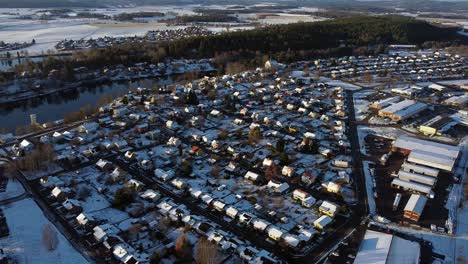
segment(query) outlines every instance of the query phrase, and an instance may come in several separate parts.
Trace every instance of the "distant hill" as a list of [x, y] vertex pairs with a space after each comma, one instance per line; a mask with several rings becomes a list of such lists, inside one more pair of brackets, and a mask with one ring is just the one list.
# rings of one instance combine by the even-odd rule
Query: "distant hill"
[[459, 12], [463, 12], [463, 10], [468, 10], [468, 1], [464, 0], [460, 0], [456, 1], [452, 0], [382, 0], [17, 0], [13, 1], [7, 0], [0, 0], [0, 8], [19, 8], [23, 7], [30, 8], [76, 7], [103, 7], [113, 5], [148, 5], [169, 4], [173, 5], [194, 4], [206, 5], [215, 4], [250, 5], [257, 3], [278, 3], [282, 5], [289, 5], [312, 6], [330, 9], [337, 9], [345, 11], [367, 11], [374, 12], [395, 10], [395, 8], [404, 9], [408, 11], [448, 12], [446, 11]]

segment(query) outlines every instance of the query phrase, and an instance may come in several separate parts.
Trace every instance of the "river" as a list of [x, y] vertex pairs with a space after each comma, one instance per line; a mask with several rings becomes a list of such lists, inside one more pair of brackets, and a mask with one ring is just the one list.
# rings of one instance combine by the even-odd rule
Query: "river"
[[150, 88], [157, 84], [160, 85], [173, 84], [173, 78], [168, 78], [164, 79], [150, 79], [128, 82], [124, 82], [101, 85], [90, 87], [84, 87], [69, 91], [63, 92], [10, 104], [0, 104], [0, 129], [6, 129], [13, 132], [17, 126], [24, 126], [30, 124], [30, 114], [36, 114], [38, 123], [43, 123], [63, 119], [64, 115], [73, 112], [77, 111], [84, 106], [89, 105], [95, 106], [106, 96], [110, 95], [116, 97], [122, 95], [132, 88], [143, 87]]

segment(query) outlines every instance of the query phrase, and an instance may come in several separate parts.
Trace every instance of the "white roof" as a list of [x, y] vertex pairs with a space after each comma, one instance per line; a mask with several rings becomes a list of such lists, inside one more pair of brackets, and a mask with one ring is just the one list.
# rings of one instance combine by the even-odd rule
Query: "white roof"
[[395, 113], [402, 110], [407, 108], [415, 104], [416, 102], [413, 100], [403, 100], [403, 101], [396, 103], [393, 104], [381, 110], [380, 111], [388, 113]]
[[333, 221], [334, 220], [330, 217], [326, 215], [322, 215], [321, 217], [314, 221], [314, 225], [319, 225], [323, 228], [325, 227]]
[[403, 109], [401, 109], [395, 112], [394, 114], [403, 118], [408, 117], [414, 114], [418, 113], [426, 108], [427, 106], [426, 104], [419, 102], [416, 103], [407, 107]]
[[402, 164], [402, 169], [408, 171], [412, 170], [414, 172], [430, 176], [437, 177], [439, 173], [439, 170], [432, 168], [420, 165], [413, 164], [411, 163], [406, 162]]
[[236, 216], [238, 214], [238, 210], [232, 207], [230, 207], [226, 209], [226, 214], [232, 216]]
[[255, 180], [260, 176], [258, 174], [250, 171], [249, 171], [245, 174], [244, 178], [245, 177], [246, 179]]
[[296, 236], [290, 234], [286, 234], [283, 238], [286, 243], [290, 246], [293, 247], [297, 247], [300, 241], [299, 240]]
[[338, 210], [338, 206], [335, 204], [331, 202], [327, 201], [323, 201], [321, 205], [320, 206], [321, 208], [334, 213], [335, 212]]
[[420, 215], [421, 215], [423, 211], [427, 201], [427, 197], [416, 194], [412, 194], [406, 205], [404, 209], [404, 211], [409, 211], [414, 212]]
[[394, 264], [398, 263], [407, 264], [415, 264], [419, 263], [419, 254], [420, 248], [418, 243], [408, 241], [392, 235], [369, 230], [368, 229], [361, 244], [359, 251], [354, 261], [355, 264]]
[[218, 201], [216, 200], [213, 204], [213, 206], [219, 209], [223, 209], [226, 205], [220, 201]]
[[439, 169], [451, 171], [455, 163], [456, 159], [439, 153], [439, 152], [416, 149], [412, 151], [408, 157], [408, 161], [419, 164], [425, 165]]
[[436, 178], [419, 174], [406, 171], [402, 170], [400, 170], [398, 174], [399, 178], [410, 181], [428, 185], [430, 186], [434, 186], [436, 181]]
[[399, 179], [400, 178], [396, 178], [392, 180], [392, 184], [400, 186], [404, 188], [409, 189], [423, 193], [429, 194], [432, 193], [432, 189], [429, 186], [421, 184], [415, 182], [411, 182]]
[[453, 158], [457, 158], [459, 153], [459, 149], [457, 146], [453, 146], [445, 144], [420, 139], [403, 135], [397, 138], [394, 144], [394, 146], [402, 149], [406, 149], [412, 151], [417, 149], [429, 152], [437, 153], [443, 155]]
[[381, 107], [385, 107], [392, 103], [394, 103], [401, 99], [399, 98], [401, 97], [395, 96], [396, 97], [391, 97], [383, 99], [373, 103], [373, 105]]
[[83, 225], [85, 225], [90, 221], [94, 221], [94, 219], [90, 216], [86, 216], [86, 215], [82, 213], [80, 214], [76, 217], [77, 222]]
[[281, 238], [281, 237], [283, 234], [283, 232], [278, 228], [274, 226], [272, 226], [268, 228], [268, 233], [269, 235], [274, 237], [277, 238]]
[[252, 221], [253, 223], [254, 228], [259, 230], [263, 230], [267, 228], [270, 224], [270, 223], [264, 220], [260, 219], [256, 219]]

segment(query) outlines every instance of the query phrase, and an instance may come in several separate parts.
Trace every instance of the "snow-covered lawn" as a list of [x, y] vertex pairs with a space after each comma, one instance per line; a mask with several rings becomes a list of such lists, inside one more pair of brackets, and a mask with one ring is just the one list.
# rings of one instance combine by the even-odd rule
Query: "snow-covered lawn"
[[356, 120], [361, 121], [365, 119], [368, 116], [369, 112], [369, 108], [370, 102], [364, 99], [364, 98], [370, 94], [374, 93], [374, 91], [365, 91], [353, 94], [353, 98], [355, 111]]
[[0, 201], [6, 200], [8, 199], [17, 197], [23, 194], [24, 193], [24, 189], [20, 183], [18, 181], [14, 180], [8, 180], [8, 181], [5, 192], [0, 192]]
[[346, 90], [354, 91], [362, 89], [361, 88], [361, 87], [356, 85], [339, 80], [335, 80], [323, 77], [321, 77], [320, 80], [331, 86], [341, 87]]
[[2, 207], [10, 230], [10, 236], [0, 240], [0, 246], [8, 255], [12, 255], [17, 261], [17, 263], [32, 263], [39, 264], [68, 263], [72, 264], [87, 263], [83, 256], [75, 250], [63, 235], [53, 226], [57, 233], [59, 242], [55, 251], [48, 251], [42, 243], [42, 230], [44, 225], [49, 223], [35, 202], [31, 199], [25, 199]]

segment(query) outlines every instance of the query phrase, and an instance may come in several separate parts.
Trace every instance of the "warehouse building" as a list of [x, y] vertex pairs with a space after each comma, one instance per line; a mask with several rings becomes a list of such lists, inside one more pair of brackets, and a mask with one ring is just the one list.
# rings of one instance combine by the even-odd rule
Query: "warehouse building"
[[394, 178], [396, 179], [393, 179], [391, 184], [392, 188], [407, 190], [413, 191], [416, 192], [421, 193], [430, 197], [434, 197], [434, 194], [431, 187], [420, 183], [406, 181], [399, 178]]
[[455, 164], [456, 159], [440, 154], [435, 152], [431, 152], [422, 150], [413, 150], [408, 157], [408, 162], [419, 164], [451, 172]]
[[400, 99], [400, 97], [396, 96], [395, 97], [391, 97], [383, 99], [373, 103], [371, 106], [372, 108], [377, 109], [382, 109], [390, 105], [399, 101]]
[[453, 96], [445, 100], [444, 102], [447, 104], [455, 106], [466, 106], [468, 103], [468, 93], [465, 93], [465, 94], [458, 96]]
[[407, 136], [400, 136], [395, 142], [391, 151], [399, 151], [408, 156], [408, 162], [451, 172], [453, 169], [459, 154], [459, 150], [458, 146], [453, 146], [445, 144], [429, 141]]
[[406, 181], [420, 183], [426, 185], [433, 188], [436, 182], [436, 178], [415, 173], [411, 172], [403, 171], [405, 170], [400, 170], [398, 174], [399, 179], [405, 180]]
[[423, 212], [425, 206], [427, 202], [427, 197], [417, 194], [412, 194], [406, 205], [404, 209], [404, 217], [411, 220], [415, 221], [419, 221], [420, 218]]
[[433, 177], [437, 178], [439, 174], [439, 170], [425, 166], [404, 162], [402, 165], [401, 169], [405, 171], [411, 172]]
[[392, 119], [394, 121], [399, 121], [407, 119], [421, 112], [427, 108], [426, 104], [412, 100], [404, 100], [400, 102], [395, 103], [379, 111], [378, 114], [380, 117], [384, 117]]
[[418, 264], [420, 261], [420, 245], [415, 242], [409, 241], [393, 235], [369, 230], [367, 230], [363, 240], [362, 241], [357, 255], [354, 262], [356, 264]]

